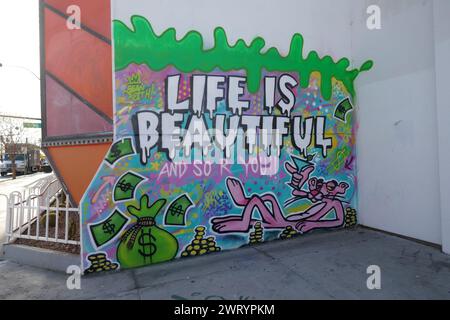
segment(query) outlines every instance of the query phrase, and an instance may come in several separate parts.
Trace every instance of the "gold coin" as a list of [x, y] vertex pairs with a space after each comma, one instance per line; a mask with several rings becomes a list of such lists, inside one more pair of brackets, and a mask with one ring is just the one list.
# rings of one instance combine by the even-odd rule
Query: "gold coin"
[[200, 246], [198, 245], [194, 245], [193, 248], [195, 250], [199, 250], [200, 248]]
[[191, 245], [190, 245], [185, 249], [188, 251], [192, 251], [193, 250], [193, 246]]
[[215, 238], [213, 237], [208, 237], [206, 240], [210, 242], [215, 240]]
[[203, 236], [195, 236], [195, 240], [202, 240], [203, 238]]
[[203, 244], [207, 244], [207, 240], [201, 240], [201, 242], [199, 243]]
[[196, 245], [200, 244], [200, 240], [194, 240], [191, 242], [195, 245]]
[[214, 242], [209, 242], [208, 245], [209, 247], [213, 247], [217, 244]]
[[197, 255], [197, 251], [192, 251], [191, 250], [190, 255], [194, 256]]
[[116, 269], [118, 266], [119, 265], [115, 263], [112, 265], [111, 266], [112, 269]]
[[99, 272], [103, 271], [103, 268], [97, 268], [96, 267], [95, 272]]
[[215, 247], [216, 251], [220, 251], [222, 249], [219, 247]]
[[202, 255], [208, 252], [206, 251], [208, 250], [203, 249], [201, 250], [200, 250], [199, 254]]
[[181, 256], [184, 257], [188, 256], [189, 255], [188, 252], [184, 251], [185, 252], [182, 252]]
[[200, 236], [198, 237], [202, 236], [201, 237], [204, 236], [205, 233], [203, 232], [197, 232], [197, 236]]
[[195, 228], [195, 231], [201, 232], [205, 230], [205, 227], [201, 226], [199, 226]]
[[210, 252], [214, 252], [215, 251], [215, 247], [210, 247], [209, 250]]

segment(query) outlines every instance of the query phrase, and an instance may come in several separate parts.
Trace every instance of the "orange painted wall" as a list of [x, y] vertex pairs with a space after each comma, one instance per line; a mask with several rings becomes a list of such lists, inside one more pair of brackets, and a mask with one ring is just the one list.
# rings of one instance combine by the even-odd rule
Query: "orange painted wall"
[[107, 144], [83, 145], [71, 146], [51, 147], [47, 148], [47, 152], [48, 152], [58, 173], [63, 177], [67, 188], [72, 196], [75, 203], [78, 204], [104, 158], [111, 144], [105, 143]]

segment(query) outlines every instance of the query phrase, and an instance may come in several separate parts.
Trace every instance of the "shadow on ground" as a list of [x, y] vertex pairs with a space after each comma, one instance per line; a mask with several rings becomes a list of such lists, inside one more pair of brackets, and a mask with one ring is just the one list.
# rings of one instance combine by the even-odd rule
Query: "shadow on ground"
[[[351, 299], [450, 299], [450, 256], [444, 255], [436, 248], [364, 228], [312, 234], [285, 241], [277, 241], [227, 252], [180, 260], [133, 270], [83, 277], [80, 290], [68, 290], [66, 286], [67, 275], [20, 265], [5, 261], [0, 262], [0, 299], [207, 299]], [[368, 276], [366, 270], [371, 264], [381, 267], [381, 290], [368, 290], [366, 283]]]

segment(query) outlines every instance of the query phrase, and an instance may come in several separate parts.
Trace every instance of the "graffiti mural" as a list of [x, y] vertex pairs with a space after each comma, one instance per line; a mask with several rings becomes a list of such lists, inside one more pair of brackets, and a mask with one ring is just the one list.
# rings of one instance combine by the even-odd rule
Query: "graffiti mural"
[[304, 55], [302, 35], [296, 34], [292, 37], [289, 54], [283, 57], [275, 47], [262, 52], [266, 42], [258, 36], [249, 44], [241, 40], [230, 46], [225, 30], [218, 27], [214, 33], [215, 44], [211, 49], [204, 49], [202, 36], [194, 30], [179, 38], [173, 28], [156, 35], [150, 22], [143, 16], [133, 16], [130, 21], [113, 21], [114, 68], [115, 72], [114, 142], [81, 201], [82, 263], [86, 273], [144, 266], [177, 258], [208, 254], [277, 239], [287, 239], [318, 229], [336, 228], [356, 225], [357, 187], [355, 141], [356, 126], [354, 112], [354, 81], [361, 72], [370, 70], [374, 63], [367, 61], [359, 68], [351, 70], [349, 60], [345, 58], [335, 61], [329, 56], [321, 57], [315, 52]]

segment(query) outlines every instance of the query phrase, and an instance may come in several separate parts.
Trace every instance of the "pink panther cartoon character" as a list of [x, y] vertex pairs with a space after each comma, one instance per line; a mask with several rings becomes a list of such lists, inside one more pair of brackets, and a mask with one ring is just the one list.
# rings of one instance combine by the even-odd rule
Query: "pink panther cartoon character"
[[[257, 220], [252, 219], [254, 210], [257, 209], [261, 215], [263, 227], [267, 229], [278, 229], [291, 226], [301, 233], [305, 233], [311, 230], [321, 228], [331, 228], [343, 226], [344, 220], [344, 210], [342, 201], [339, 195], [344, 195], [349, 186], [346, 182], [338, 182], [334, 180], [326, 181], [322, 179], [314, 177], [309, 177], [315, 168], [312, 163], [300, 170], [288, 162], [285, 163], [286, 170], [291, 174], [291, 181], [290, 185], [293, 189], [292, 193], [294, 197], [291, 202], [301, 199], [309, 199], [313, 204], [305, 211], [289, 215], [285, 217], [277, 200], [273, 194], [269, 193], [260, 195], [256, 194], [247, 197], [241, 182], [237, 179], [233, 177], [228, 177], [226, 182], [228, 190], [236, 206], [243, 207], [242, 215], [231, 215], [214, 218], [211, 221], [213, 230], [218, 233], [248, 232], [249, 230]], [[332, 210], [335, 210], [335, 219], [331, 220], [320, 220]], [[301, 190], [307, 181], [309, 189]]]

